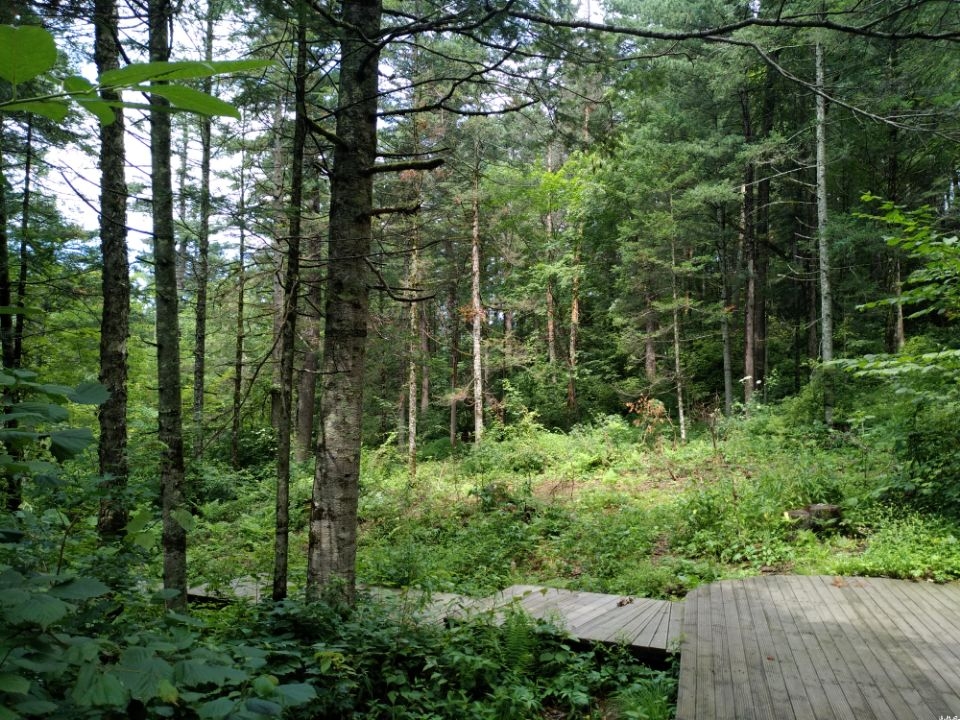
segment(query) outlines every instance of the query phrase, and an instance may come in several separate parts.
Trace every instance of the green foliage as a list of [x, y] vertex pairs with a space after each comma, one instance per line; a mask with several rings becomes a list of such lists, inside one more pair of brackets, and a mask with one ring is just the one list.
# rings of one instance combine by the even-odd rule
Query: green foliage
[[891, 508], [872, 513], [874, 517], [864, 518], [867, 523], [862, 529], [866, 535], [865, 548], [859, 553], [842, 557], [834, 561], [831, 571], [838, 574], [875, 576], [944, 582], [960, 578], [960, 525], [956, 520], [933, 514], [905, 513]]
[[201, 78], [259, 70], [270, 66], [272, 62], [259, 60], [161, 63], [135, 63], [119, 69], [107, 71], [94, 84], [79, 76], [66, 77], [62, 83], [62, 91], [39, 97], [18, 98], [17, 87], [54, 69], [57, 58], [57, 51], [52, 35], [41, 27], [16, 27], [0, 24], [0, 77], [11, 84], [13, 91], [12, 99], [0, 101], [0, 113], [20, 111], [38, 114], [56, 122], [62, 122], [69, 113], [71, 101], [95, 115], [102, 124], [111, 124], [114, 120], [113, 107], [141, 107], [137, 104], [103, 101], [98, 94], [105, 90], [129, 90], [152, 93], [168, 100], [172, 109], [208, 115], [222, 115], [240, 119], [239, 111], [233, 106], [201, 91], [181, 85], [156, 85], [157, 82]]

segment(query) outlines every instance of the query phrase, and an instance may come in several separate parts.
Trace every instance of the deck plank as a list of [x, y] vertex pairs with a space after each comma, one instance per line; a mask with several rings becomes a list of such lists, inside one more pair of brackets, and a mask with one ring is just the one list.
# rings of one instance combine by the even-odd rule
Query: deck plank
[[882, 579], [787, 576], [769, 576], [724, 581], [694, 590], [684, 602], [677, 720], [749, 720], [753, 719], [816, 720], [851, 718], [871, 720], [907, 720], [960, 715], [960, 587]]

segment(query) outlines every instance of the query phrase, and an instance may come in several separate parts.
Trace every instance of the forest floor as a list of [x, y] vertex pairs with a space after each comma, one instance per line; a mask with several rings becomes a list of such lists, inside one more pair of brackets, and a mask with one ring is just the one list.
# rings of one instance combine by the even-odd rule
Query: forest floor
[[[872, 575], [945, 581], [960, 577], [960, 526], [955, 519], [901, 503], [887, 488], [902, 469], [888, 447], [865, 434], [792, 431], [777, 415], [733, 424], [680, 445], [669, 437], [653, 438], [617, 417], [568, 434], [551, 433], [529, 422], [493, 433], [481, 445], [441, 457], [422, 456], [412, 479], [404, 456], [391, 444], [365, 452], [362, 475], [358, 577], [363, 584], [483, 596], [517, 583], [658, 598], [678, 598], [705, 581], [765, 573]], [[200, 527], [207, 550], [193, 567], [212, 585], [242, 577], [270, 578], [270, 544], [254, 538], [270, 533], [269, 483], [259, 483], [250, 491], [266, 495], [259, 501], [245, 495], [204, 505]], [[305, 467], [294, 482], [293, 585], [304, 580], [306, 504], [312, 477]], [[785, 513], [817, 503], [840, 506], [842, 518], [812, 525], [789, 519]], [[249, 534], [249, 542], [236, 542], [237, 515]]]

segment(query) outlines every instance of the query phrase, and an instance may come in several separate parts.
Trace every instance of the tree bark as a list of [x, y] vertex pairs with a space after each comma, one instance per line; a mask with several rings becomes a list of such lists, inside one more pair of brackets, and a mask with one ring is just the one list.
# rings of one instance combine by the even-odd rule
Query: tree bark
[[[0, 308], [10, 308], [12, 295], [10, 269], [7, 205], [4, 176], [3, 172], [4, 168], [2, 149], [2, 136], [3, 132], [2, 117], [0, 115]], [[14, 367], [13, 317], [7, 312], [0, 314], [0, 356], [3, 362], [3, 367], [9, 369]], [[19, 507], [19, 499], [16, 506]]]
[[[241, 142], [241, 154], [239, 172], [239, 196], [237, 209], [239, 242], [237, 272], [237, 306], [235, 331], [234, 365], [231, 435], [231, 462], [234, 469], [240, 469], [240, 452], [241, 416], [243, 400], [243, 379], [245, 340], [246, 243], [246, 160], [245, 144]], [[241, 124], [242, 132], [245, 131], [245, 125]]]
[[25, 307], [29, 260], [29, 245], [31, 210], [31, 185], [33, 150], [33, 115], [27, 115], [27, 131], [25, 147], [24, 186], [21, 207], [21, 233], [19, 251], [19, 266], [16, 290], [16, 305], [17, 311], [14, 328], [14, 342], [13, 361], [15, 367], [22, 367], [23, 361], [23, 341], [25, 321]]
[[[207, 302], [209, 271], [209, 246], [211, 203], [210, 186], [212, 145], [212, 122], [210, 116], [200, 116], [201, 155], [200, 202], [198, 223], [196, 264], [194, 269], [196, 288], [193, 405], [193, 457], [199, 459], [203, 457], [204, 447], [204, 427], [203, 420], [205, 396], [205, 372], [207, 325]], [[204, 55], [206, 61], [213, 61], [213, 41], [215, 5], [216, 0], [208, 0], [205, 24]], [[210, 95], [213, 82], [208, 78], [202, 82], [202, 90]]]
[[314, 436], [317, 380], [318, 376], [322, 293], [322, 245], [318, 237], [310, 237], [308, 255], [309, 267], [304, 274], [303, 283], [305, 290], [305, 305], [302, 314], [304, 328], [302, 334], [304, 349], [304, 357], [299, 380], [297, 406], [297, 437], [295, 457], [298, 462], [305, 462], [315, 449]]
[[324, 588], [333, 591], [333, 583], [340, 583], [336, 591], [349, 603], [355, 597], [355, 571], [358, 492], [365, 351], [369, 305], [366, 261], [372, 239], [373, 169], [377, 150], [377, 104], [380, 46], [375, 39], [379, 36], [382, 5], [379, 0], [343, 0], [341, 14], [341, 58], [336, 118], [337, 142], [330, 177], [331, 194], [328, 271], [319, 438], [311, 509], [307, 585], [307, 597], [316, 598]]
[[682, 372], [682, 364], [680, 350], [680, 309], [677, 276], [676, 251], [676, 239], [671, 237], [671, 282], [672, 298], [673, 332], [674, 376], [678, 410], [678, 420], [681, 442], [686, 442], [687, 438], [685, 409], [684, 404], [684, 386]]
[[278, 419], [277, 480], [275, 515], [275, 543], [272, 597], [275, 602], [285, 598], [287, 593], [289, 543], [289, 494], [294, 360], [300, 277], [300, 240], [302, 220], [303, 169], [307, 127], [306, 102], [307, 66], [306, 5], [300, 1], [297, 6], [297, 56], [295, 76], [295, 116], [294, 135], [291, 156], [291, 181], [286, 262], [286, 271], [284, 276], [280, 348], [280, 410]]
[[[100, 329], [100, 381], [109, 392], [109, 397], [99, 408], [98, 419], [100, 432], [98, 446], [101, 499], [98, 516], [98, 531], [102, 538], [119, 536], [127, 522], [127, 507], [122, 496], [128, 474], [127, 451], [127, 345], [129, 334], [130, 290], [127, 239], [127, 189], [125, 178], [124, 114], [122, 108], [114, 108], [115, 123], [100, 126], [100, 223], [103, 305]], [[96, 0], [94, 9], [95, 61], [99, 74], [119, 67], [118, 14], [115, 0]], [[119, 93], [104, 90], [101, 97], [108, 102], [119, 100]]]
[[474, 443], [480, 443], [484, 430], [484, 381], [482, 351], [482, 335], [485, 313], [482, 305], [481, 286], [480, 212], [479, 208], [480, 194], [480, 154], [478, 141], [476, 155], [476, 164], [473, 180], [471, 252], [472, 301], [471, 305], [472, 325], [474, 425]]
[[[164, 588], [177, 593], [166, 601], [169, 608], [186, 608], [187, 598], [187, 539], [182, 514], [187, 513], [183, 495], [184, 469], [182, 425], [178, 302], [177, 279], [177, 256], [174, 231], [171, 165], [171, 146], [170, 115], [167, 100], [151, 95], [150, 102], [153, 238], [155, 273], [157, 357], [159, 397], [159, 440], [162, 447], [160, 473]], [[149, 54], [151, 62], [168, 61], [170, 52], [169, 26], [172, 10], [169, 0], [148, 0]]]
[[[452, 447], [456, 447], [458, 439], [459, 374], [460, 346], [460, 314], [458, 306], [458, 277], [459, 271], [455, 269], [452, 273], [447, 289], [448, 297], [447, 303], [449, 320], [450, 384], [449, 440]], [[446, 242], [447, 255], [451, 263], [455, 263], [455, 254], [453, 242], [449, 238]]]
[[578, 237], [575, 244], [573, 258], [573, 273], [571, 291], [571, 303], [568, 372], [567, 408], [573, 417], [576, 413], [577, 401], [576, 376], [577, 370], [577, 356], [580, 320], [581, 246], [581, 241]]
[[[828, 216], [826, 177], [826, 101], [822, 93], [825, 86], [825, 64], [823, 46], [817, 41], [815, 50], [816, 58], [816, 87], [819, 92], [816, 96], [816, 177], [817, 199], [817, 227], [821, 305], [821, 359], [824, 364], [831, 362], [833, 358], [833, 323], [829, 249], [826, 232]], [[833, 421], [833, 399], [832, 372], [826, 367], [823, 375], [824, 389], [824, 420], [827, 426], [831, 426]]]

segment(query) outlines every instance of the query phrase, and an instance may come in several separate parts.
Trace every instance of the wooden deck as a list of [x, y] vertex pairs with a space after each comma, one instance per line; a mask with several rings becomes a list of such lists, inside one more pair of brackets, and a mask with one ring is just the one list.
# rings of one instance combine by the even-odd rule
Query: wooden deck
[[566, 590], [527, 585], [515, 585], [473, 605], [471, 609], [481, 611], [516, 604], [533, 617], [553, 620], [576, 638], [584, 641], [626, 644], [638, 649], [665, 652], [677, 646], [681, 627], [682, 603], [625, 596]]
[[767, 576], [720, 582], [698, 588], [685, 598], [677, 720], [873, 720], [933, 720], [960, 715], [960, 587], [870, 578], [839, 578], [816, 576]]

